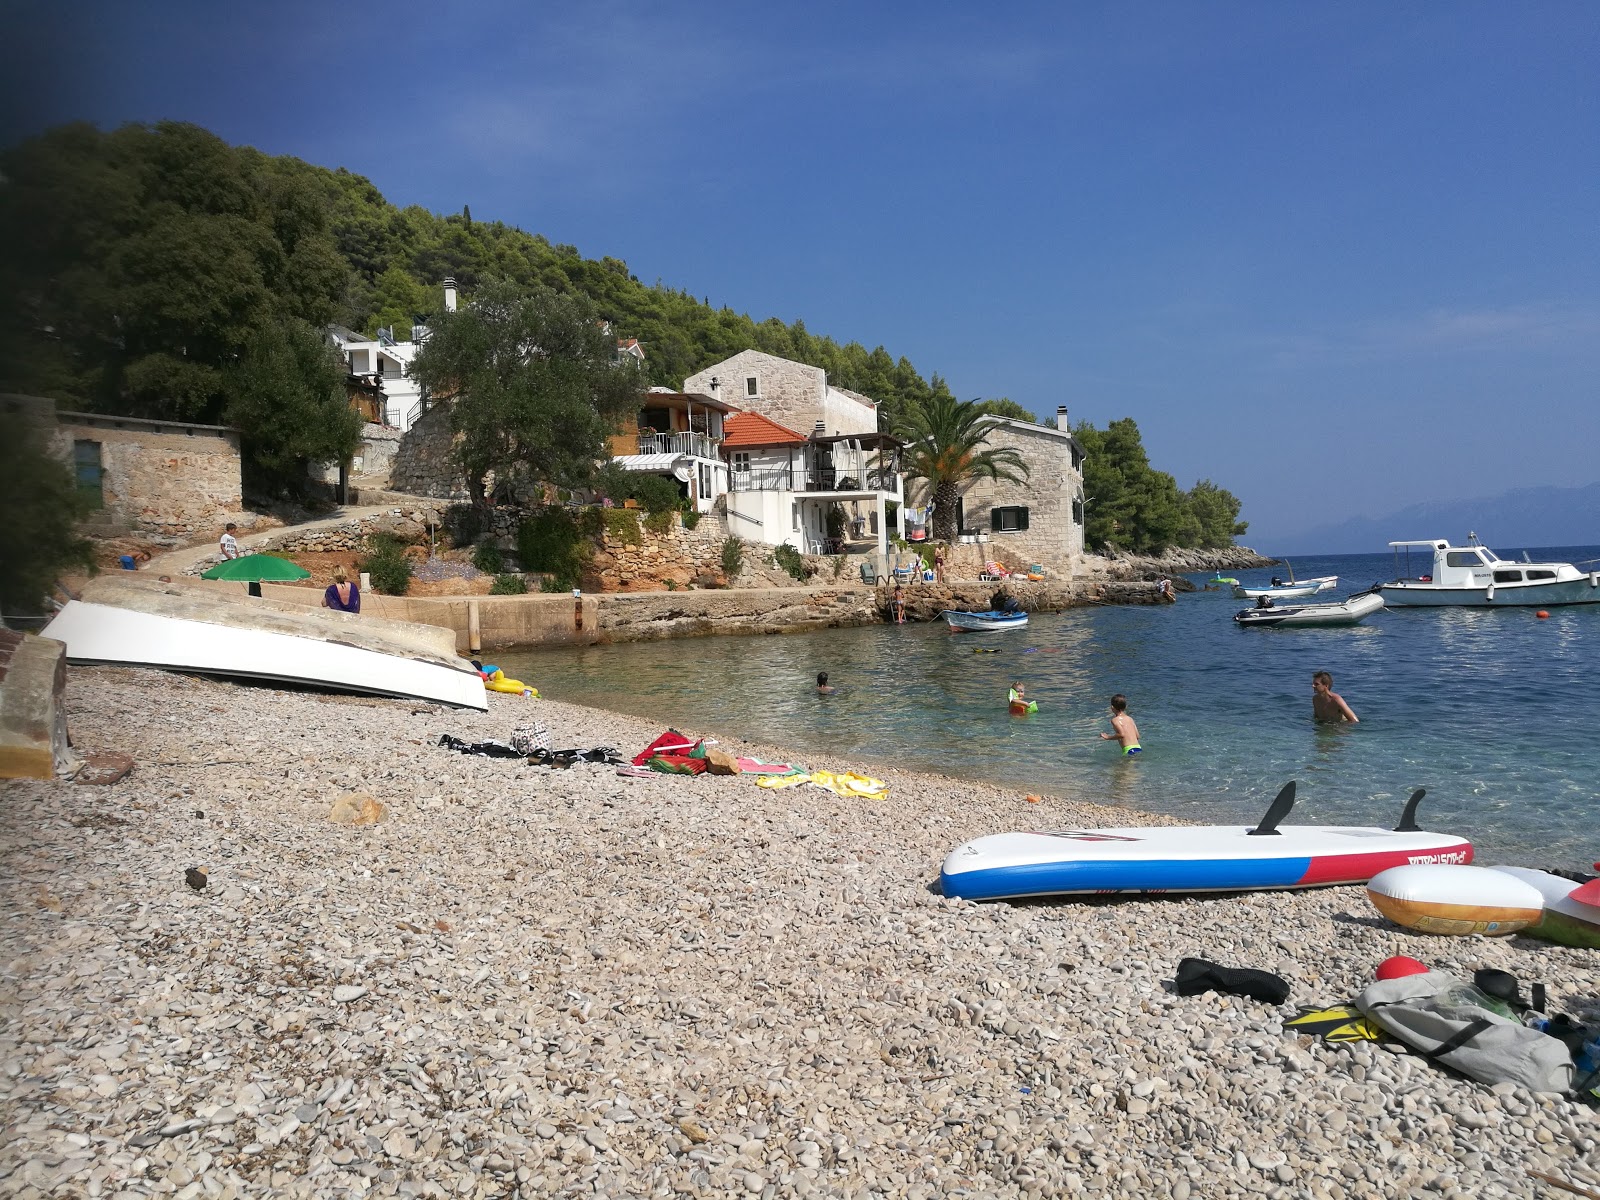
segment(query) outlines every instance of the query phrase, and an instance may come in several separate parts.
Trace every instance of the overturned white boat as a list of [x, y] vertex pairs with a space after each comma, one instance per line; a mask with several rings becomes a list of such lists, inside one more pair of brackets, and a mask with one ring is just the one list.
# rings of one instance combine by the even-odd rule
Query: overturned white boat
[[121, 585], [110, 589], [91, 584], [87, 594], [106, 602], [70, 601], [47, 625], [42, 634], [65, 643], [68, 662], [136, 666], [309, 685], [347, 691], [426, 700], [483, 710], [488, 706], [482, 678], [468, 663], [431, 645], [429, 635], [448, 631], [270, 602], [245, 605], [190, 587], [156, 588]]
[[1236, 613], [1234, 619], [1240, 626], [1257, 627], [1279, 627], [1354, 626], [1385, 607], [1382, 596], [1370, 591], [1351, 596], [1344, 601], [1308, 604], [1278, 604], [1271, 602]]
[[[1600, 602], [1600, 573], [1591, 562], [1587, 573], [1571, 563], [1516, 561], [1502, 559], [1470, 533], [1468, 545], [1459, 548], [1442, 539], [1391, 542], [1400, 576], [1392, 582], [1378, 585], [1388, 606], [1481, 606], [1486, 607], [1531, 606], [1549, 607]], [[1419, 549], [1431, 560], [1431, 574], [1410, 575], [1410, 554]]]

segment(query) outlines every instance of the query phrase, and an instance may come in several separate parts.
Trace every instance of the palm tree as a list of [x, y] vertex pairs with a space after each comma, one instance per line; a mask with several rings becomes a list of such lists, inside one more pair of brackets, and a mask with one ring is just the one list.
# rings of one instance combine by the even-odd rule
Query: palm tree
[[912, 402], [891, 429], [894, 435], [907, 443], [902, 454], [905, 475], [926, 480], [934, 506], [933, 537], [947, 542], [955, 540], [957, 502], [964, 487], [979, 476], [1021, 484], [1028, 480], [1028, 468], [1020, 453], [1014, 448], [985, 446], [993, 420], [977, 400], [962, 402], [943, 389], [925, 399]]

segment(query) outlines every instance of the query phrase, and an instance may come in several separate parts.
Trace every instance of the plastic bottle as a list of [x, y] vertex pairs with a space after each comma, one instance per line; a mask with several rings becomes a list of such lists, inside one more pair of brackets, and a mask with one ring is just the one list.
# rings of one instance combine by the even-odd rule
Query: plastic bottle
[[1473, 1009], [1483, 1009], [1507, 1018], [1512, 1018], [1511, 1008], [1505, 1002], [1490, 996], [1474, 985], [1461, 982], [1438, 997], [1442, 1008], [1457, 1019], [1469, 1020], [1474, 1018]]
[[1575, 1069], [1574, 1074], [1574, 1090], [1581, 1095], [1587, 1093], [1600, 1099], [1600, 1032], [1596, 1032], [1580, 1049], [1574, 1056]]

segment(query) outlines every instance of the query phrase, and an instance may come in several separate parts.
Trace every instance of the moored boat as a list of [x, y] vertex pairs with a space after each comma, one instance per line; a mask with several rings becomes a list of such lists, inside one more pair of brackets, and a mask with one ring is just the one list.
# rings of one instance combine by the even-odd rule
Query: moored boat
[[1020, 628], [1028, 624], [1028, 614], [1024, 612], [1009, 612], [997, 610], [990, 610], [975, 612], [958, 612], [954, 610], [945, 610], [942, 615], [951, 629], [956, 632], [989, 631]]
[[1294, 599], [1307, 597], [1337, 588], [1338, 576], [1326, 576], [1297, 581], [1292, 579], [1288, 582], [1275, 581], [1268, 586], [1254, 588], [1236, 584], [1232, 590], [1236, 599], [1253, 599], [1264, 597], [1275, 599]]
[[1370, 591], [1357, 594], [1338, 602], [1291, 605], [1278, 605], [1268, 600], [1266, 605], [1237, 612], [1233, 618], [1240, 626], [1257, 627], [1279, 627], [1354, 626], [1385, 607], [1382, 596]]
[[[1478, 541], [1476, 534], [1469, 534], [1467, 546], [1452, 546], [1445, 538], [1389, 542], [1399, 565], [1404, 557], [1405, 565], [1393, 581], [1378, 586], [1388, 607], [1449, 606], [1504, 607], [1513, 606], [1556, 606], [1600, 602], [1600, 572], [1591, 561], [1587, 573], [1572, 563], [1504, 560]], [[1419, 549], [1431, 556], [1431, 575], [1409, 575], [1410, 552]]]

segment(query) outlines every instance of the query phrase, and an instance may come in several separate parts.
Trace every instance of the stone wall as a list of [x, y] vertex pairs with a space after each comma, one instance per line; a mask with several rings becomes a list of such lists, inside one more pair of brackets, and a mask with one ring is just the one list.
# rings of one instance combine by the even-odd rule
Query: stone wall
[[[992, 555], [1014, 566], [1037, 562], [1058, 573], [1070, 576], [1083, 553], [1083, 525], [1075, 520], [1073, 501], [1082, 496], [1082, 473], [1074, 464], [1070, 438], [1047, 428], [1016, 421], [997, 421], [991, 426], [986, 445], [993, 448], [1012, 448], [1018, 451], [1029, 468], [1028, 482], [1021, 484], [979, 478], [962, 493], [964, 529], [989, 533]], [[1028, 508], [1028, 530], [1004, 533], [995, 528], [992, 509], [1003, 506], [1020, 506]]]
[[102, 513], [113, 524], [176, 539], [214, 536], [226, 522], [244, 518], [238, 433], [219, 427], [65, 412], [58, 412], [51, 441], [54, 454], [71, 467], [75, 465], [75, 443], [97, 443], [101, 471]]
[[[684, 380], [683, 390], [712, 396], [742, 409], [762, 414], [802, 434], [810, 435], [816, 421], [825, 418], [823, 400], [827, 387], [824, 370], [753, 350], [745, 350]], [[749, 395], [746, 380], [752, 376], [757, 379], [757, 395]], [[714, 391], [710, 385], [715, 377], [721, 386]]]
[[693, 530], [683, 527], [680, 514], [672, 515], [670, 527], [662, 534], [646, 528], [642, 511], [612, 509], [607, 522], [617, 522], [632, 518], [639, 523], [639, 542], [621, 538], [609, 523], [600, 547], [590, 562], [591, 575], [585, 579], [586, 588], [602, 592], [662, 590], [670, 579], [674, 588], [725, 586], [726, 581], [721, 565], [721, 551], [729, 531], [720, 514], [703, 514]]
[[451, 429], [449, 403], [436, 403], [415, 422], [401, 437], [389, 469], [389, 483], [392, 490], [412, 495], [451, 500], [468, 499], [465, 480], [453, 455], [455, 436]]
[[[395, 511], [313, 528], [288, 527], [262, 536], [252, 548], [272, 554], [316, 553], [362, 551], [367, 548], [367, 539], [376, 533], [389, 533], [408, 543], [426, 543], [431, 525], [442, 540], [439, 528], [444, 505], [420, 506], [414, 502]], [[215, 563], [218, 558], [212, 554], [187, 569], [187, 574], [198, 575]]]

